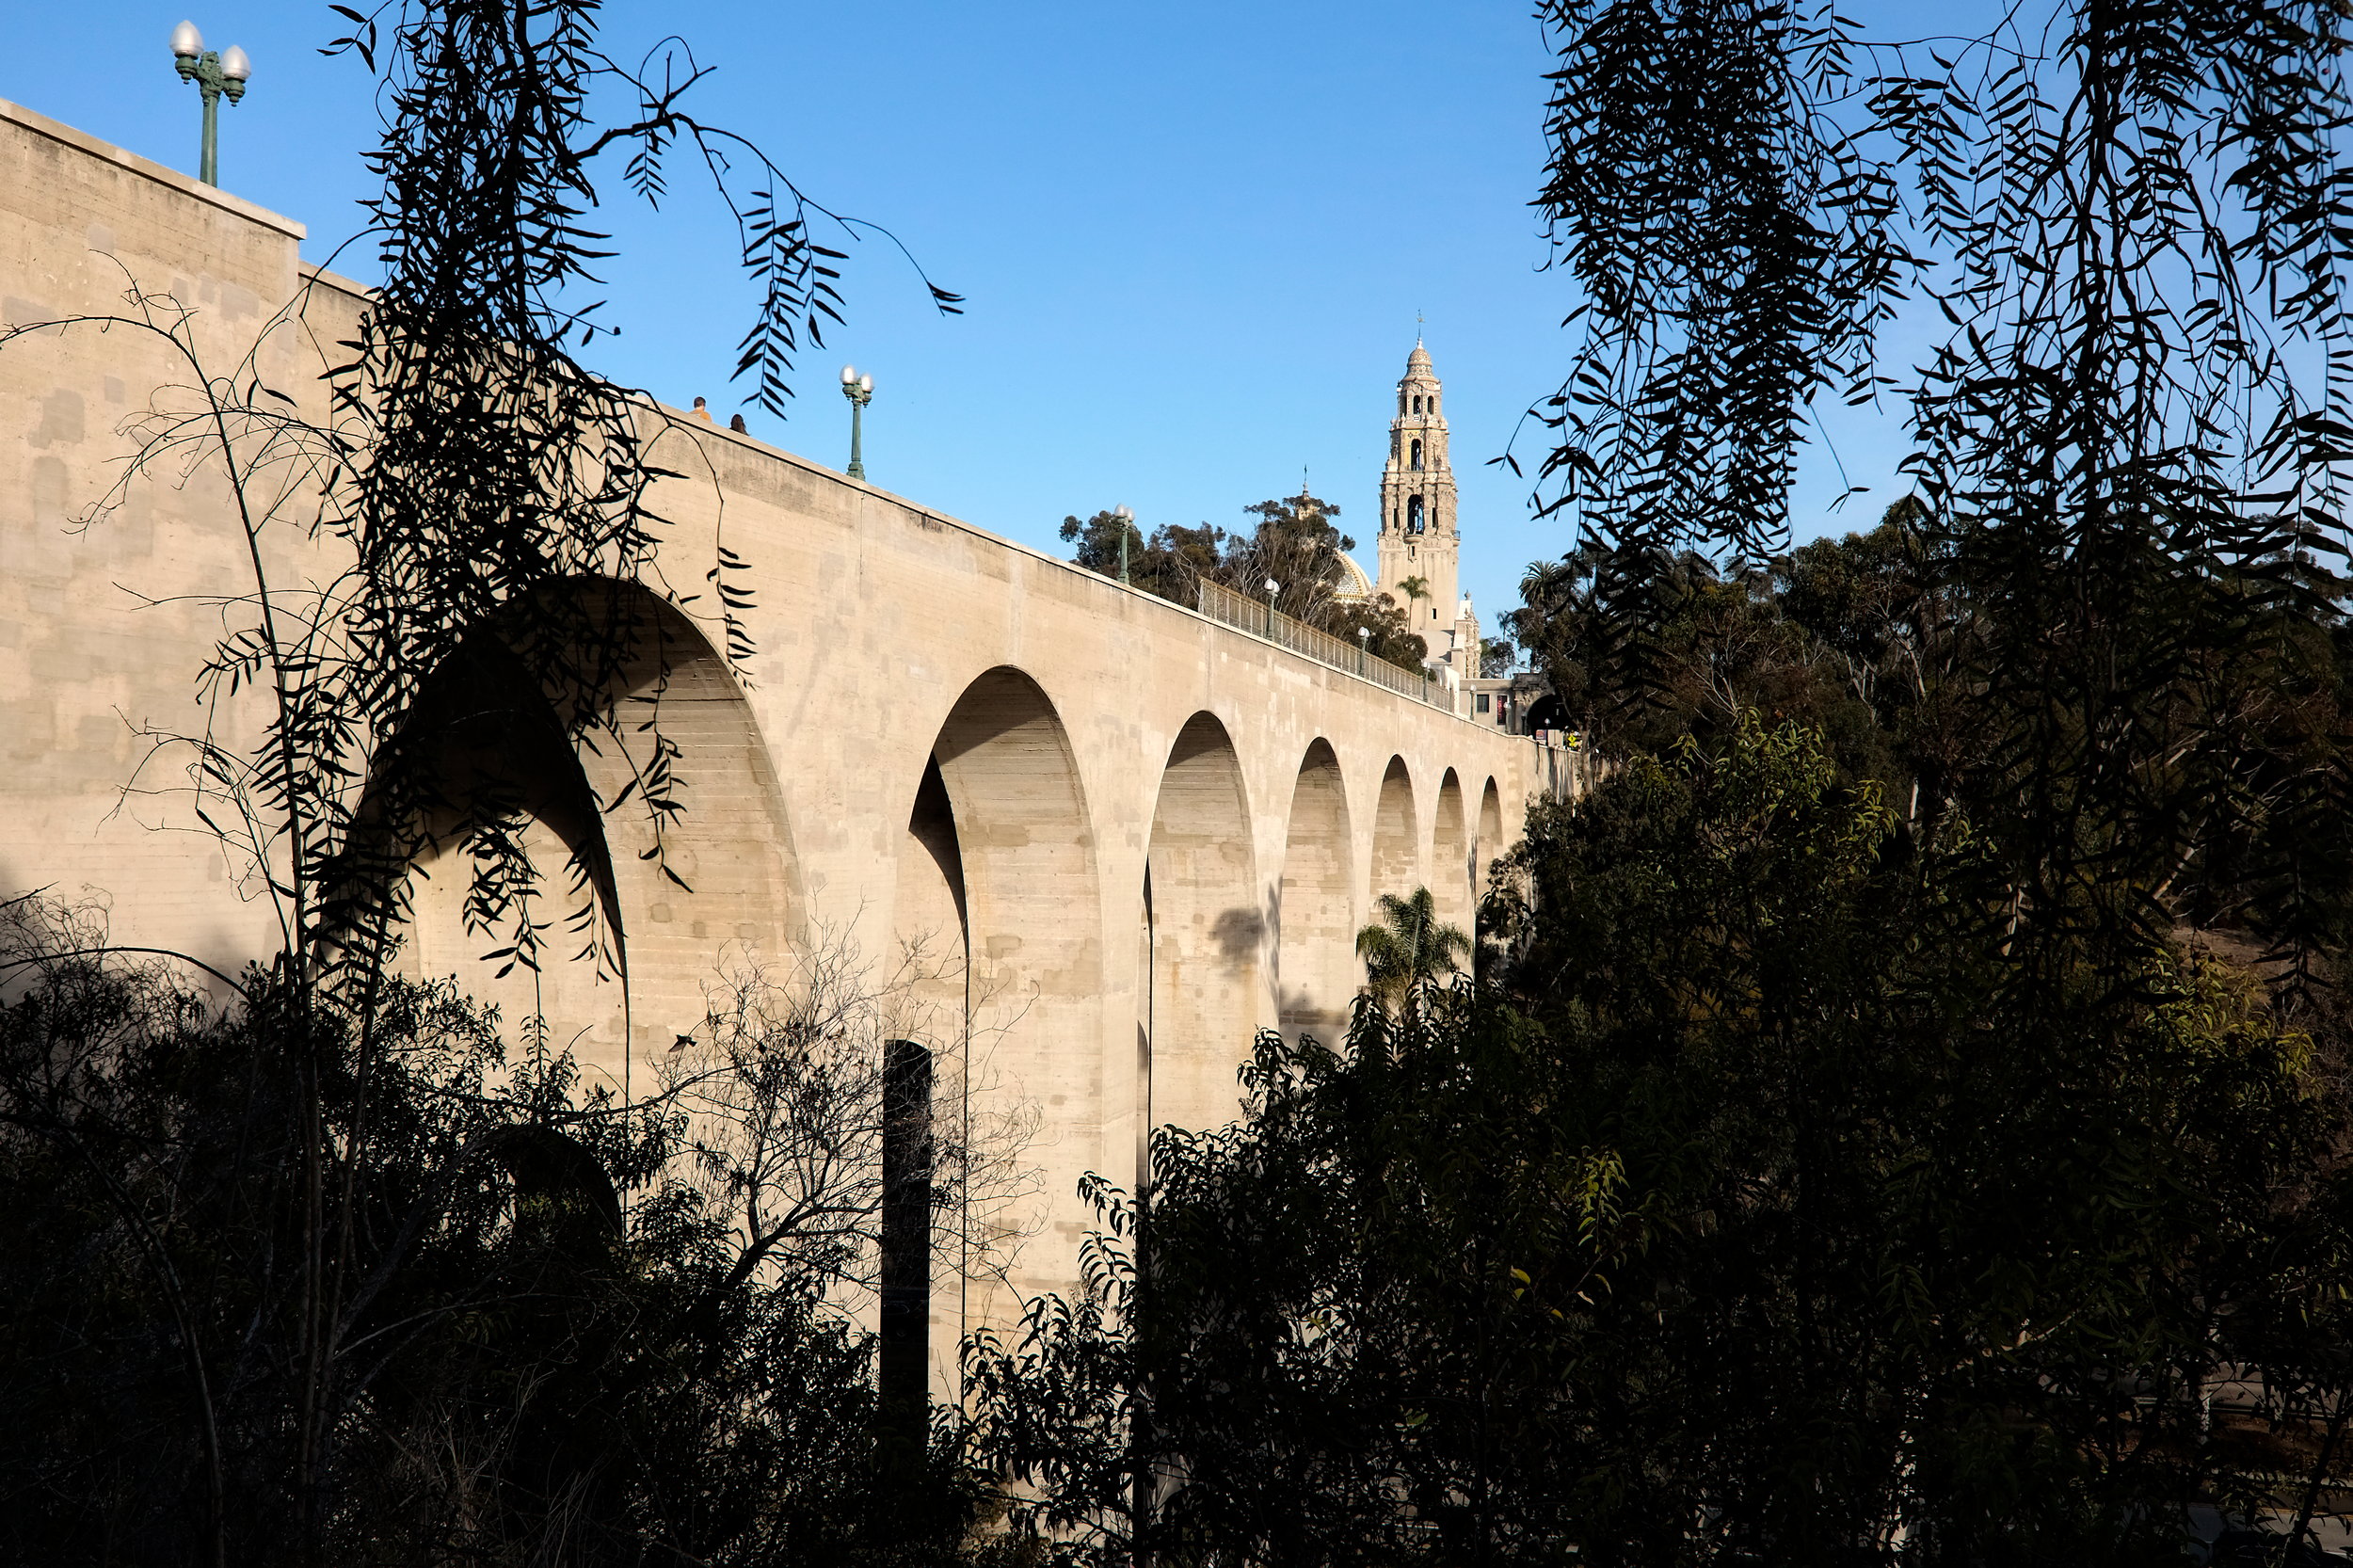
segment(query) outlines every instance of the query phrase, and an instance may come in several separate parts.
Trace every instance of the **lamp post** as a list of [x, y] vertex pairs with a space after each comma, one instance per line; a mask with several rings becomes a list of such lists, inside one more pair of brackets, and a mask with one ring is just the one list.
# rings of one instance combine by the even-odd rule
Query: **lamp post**
[[202, 104], [202, 124], [200, 177], [204, 184], [217, 186], [216, 153], [218, 100], [225, 93], [232, 104], [242, 100], [251, 71], [251, 62], [241, 47], [232, 45], [223, 52], [205, 51], [200, 33], [192, 22], [184, 20], [171, 31], [170, 44], [180, 78], [199, 84]]
[[1134, 515], [1130, 507], [1121, 504], [1114, 508], [1113, 515], [1120, 524], [1120, 562], [1119, 580], [1125, 584], [1129, 584], [1129, 534]]
[[1275, 614], [1275, 597], [1279, 591], [1280, 584], [1271, 576], [1264, 584], [1264, 588], [1268, 596], [1267, 635], [1270, 641], [1274, 640]]
[[1369, 678], [1369, 642], [1372, 633], [1370, 626], [1361, 626], [1357, 629], [1356, 635], [1360, 643], [1360, 676]]
[[873, 390], [873, 380], [871, 375], [860, 376], [851, 365], [844, 365], [840, 374], [841, 391], [853, 408], [852, 439], [849, 462], [846, 472], [849, 477], [864, 480], [866, 476], [862, 461], [862, 409], [871, 400]]

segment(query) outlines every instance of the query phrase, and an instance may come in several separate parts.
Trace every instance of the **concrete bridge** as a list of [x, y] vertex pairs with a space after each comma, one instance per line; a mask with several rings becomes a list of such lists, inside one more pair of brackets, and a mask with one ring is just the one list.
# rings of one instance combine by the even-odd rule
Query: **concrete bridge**
[[[594, 1068], [624, 1083], [704, 1016], [704, 988], [728, 961], [785, 962], [821, 943], [886, 962], [912, 943], [932, 956], [910, 982], [930, 1006], [922, 1031], [942, 1052], [972, 1051], [939, 1091], [1031, 1107], [1034, 1199], [1007, 1226], [1032, 1231], [1010, 1279], [1019, 1290], [1067, 1287], [1083, 1215], [1071, 1193], [1087, 1169], [1132, 1184], [1146, 1124], [1215, 1125], [1236, 1109], [1236, 1070], [1258, 1028], [1334, 1029], [1358, 983], [1352, 940], [1377, 894], [1431, 886], [1447, 919], [1468, 924], [1481, 866], [1517, 835], [1536, 762], [1530, 743], [1070, 566], [795, 456], [674, 413], [648, 412], [664, 425], [655, 459], [688, 474], [656, 497], [672, 528], [643, 606], [673, 648], [662, 712], [686, 808], [670, 839], [682, 888], [640, 861], [627, 813], [586, 825], [613, 836], [611, 904], [629, 974], [630, 1007], [586, 973], [550, 975], [544, 1006]], [[194, 677], [222, 621], [202, 597], [246, 593], [251, 580], [225, 483], [202, 466], [183, 483], [142, 481], [86, 533], [68, 524], [106, 488], [131, 446], [121, 427], [185, 371], [135, 333], [77, 331], [22, 339], [0, 351], [0, 891], [39, 887], [109, 899], [115, 937], [230, 964], [277, 944], [269, 914], [168, 796], [123, 795], [145, 754], [142, 727], [193, 728]], [[260, 348], [268, 382], [315, 399], [323, 346], [347, 335], [359, 291], [298, 263], [300, 226], [21, 109], [0, 104], [0, 320], [27, 322], [118, 309], [127, 278], [198, 308], [204, 352], [225, 368], [306, 284], [309, 304]], [[720, 654], [704, 579], [722, 543], [750, 564], [756, 652], [741, 677]], [[444, 875], [425, 886], [412, 962], [440, 973], [468, 968]], [[617, 759], [532, 754], [519, 743], [508, 761], [560, 795], [570, 769], [607, 801], [618, 788]], [[984, 1305], [942, 1292], [933, 1339], [945, 1348]], [[479, 675], [456, 696], [503, 713], [513, 699]], [[650, 676], [604, 694], [616, 712], [648, 698]], [[273, 564], [299, 574], [302, 546], [286, 540]], [[551, 842], [583, 830], [547, 812]], [[256, 722], [245, 710], [218, 716], [232, 734]]]

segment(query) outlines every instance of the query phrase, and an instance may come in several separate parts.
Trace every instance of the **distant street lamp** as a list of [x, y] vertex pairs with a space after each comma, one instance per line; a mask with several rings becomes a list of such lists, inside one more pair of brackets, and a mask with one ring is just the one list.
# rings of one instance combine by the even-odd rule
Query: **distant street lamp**
[[170, 45], [180, 78], [199, 84], [202, 104], [200, 180], [216, 187], [217, 104], [224, 91], [232, 104], [242, 100], [252, 66], [246, 53], [234, 44], [220, 54], [204, 50], [200, 33], [192, 22], [184, 20], [171, 31]]
[[871, 401], [874, 383], [871, 375], [860, 376], [851, 365], [843, 365], [840, 375], [841, 391], [853, 408], [853, 423], [850, 458], [846, 472], [849, 477], [864, 480], [866, 475], [862, 461], [862, 409]]
[[1267, 633], [1269, 640], [1273, 640], [1275, 622], [1275, 597], [1279, 591], [1280, 584], [1271, 576], [1263, 584], [1268, 597], [1268, 608]]
[[1369, 644], [1372, 632], [1370, 626], [1361, 626], [1357, 629], [1356, 635], [1360, 643], [1360, 676], [1369, 677]]
[[1119, 580], [1125, 584], [1129, 584], [1129, 533], [1134, 515], [1129, 507], [1122, 504], [1114, 508], [1112, 515], [1120, 523], [1120, 562]]

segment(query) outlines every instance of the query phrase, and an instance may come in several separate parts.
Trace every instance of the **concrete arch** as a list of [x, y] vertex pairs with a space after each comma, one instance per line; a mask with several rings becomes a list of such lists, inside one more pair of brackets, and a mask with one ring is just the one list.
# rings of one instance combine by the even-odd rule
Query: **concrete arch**
[[975, 679], [960, 696], [937, 733], [931, 758], [948, 805], [964, 899], [963, 912], [975, 977], [1036, 991], [1035, 1004], [1056, 1013], [1095, 1008], [1102, 982], [1102, 962], [1095, 842], [1076, 760], [1059, 714], [1036, 681], [1012, 666], [999, 666]]
[[1372, 826], [1370, 893], [1375, 900], [1385, 894], [1406, 896], [1423, 883], [1417, 842], [1416, 804], [1409, 772], [1402, 757], [1393, 756], [1388, 761], [1377, 795]]
[[968, 1023], [968, 920], [962, 855], [953, 810], [936, 758], [928, 753], [899, 851], [893, 905], [894, 961], [902, 959], [917, 1007], [901, 1027], [905, 1034], [937, 1052], [961, 1047]]
[[1497, 781], [1489, 776], [1483, 787], [1478, 814], [1477, 836], [1474, 846], [1474, 886], [1478, 896], [1483, 898], [1489, 888], [1493, 861], [1506, 851], [1500, 798]]
[[[706, 989], [729, 959], [758, 963], [780, 958], [804, 933], [805, 895], [781, 786], [751, 707], [725, 660], [700, 630], [674, 606], [643, 588], [608, 584], [588, 586], [589, 609], [630, 632], [631, 656], [604, 683], [600, 719], [580, 759], [605, 813], [622, 908], [627, 912], [632, 1050], [664, 1050], [703, 1019]], [[678, 812], [648, 811], [637, 805], [643, 793], [666, 770]]]
[[[519, 1042], [530, 1019], [543, 1018], [549, 1040], [619, 1078], [627, 1078], [627, 926], [602, 813], [569, 737], [554, 709], [510, 649], [494, 638], [480, 638], [458, 651], [420, 694], [397, 745], [381, 760], [359, 831], [371, 840], [361, 853], [383, 852], [402, 864], [399, 970], [414, 978], [454, 979], [464, 994], [498, 1008], [509, 1043]], [[531, 880], [520, 886], [477, 856], [479, 825], [497, 818], [515, 822]], [[545, 926], [537, 968], [512, 961], [504, 952], [519, 911], [502, 904], [519, 899], [534, 923]], [[415, 815], [400, 827], [374, 820], [392, 798], [395, 769]], [[477, 872], [498, 879], [477, 888]]]
[[1284, 862], [1275, 903], [1276, 940], [1275, 998], [1280, 1027], [1292, 1038], [1310, 1033], [1329, 1043], [1344, 1035], [1356, 980], [1353, 943], [1357, 922], [1353, 897], [1353, 828], [1340, 765], [1330, 744], [1320, 738], [1308, 747], [1296, 776], [1288, 820]]
[[[1092, 819], [1073, 746], [1055, 706], [1033, 678], [1004, 664], [979, 675], [961, 694], [936, 733], [931, 754], [946, 800], [962, 885], [971, 1032], [989, 1031], [984, 1071], [992, 1081], [1037, 1107], [1042, 1121], [1030, 1153], [1042, 1169], [1038, 1186], [1014, 1208], [968, 1221], [1014, 1236], [1038, 1228], [1086, 1168], [1101, 1168], [1106, 1080], [1104, 921]], [[1015, 1289], [1034, 1288], [1027, 1276], [1017, 1276]]]
[[1150, 966], [1145, 1000], [1151, 1121], [1200, 1129], [1223, 1125], [1239, 1113], [1236, 1070], [1248, 1056], [1258, 1021], [1260, 955], [1266, 935], [1241, 764], [1232, 740], [1221, 721], [1204, 711], [1192, 715], [1176, 739], [1163, 771], [1149, 833], [1145, 875]]
[[[752, 711], [726, 662], [684, 614], [644, 588], [604, 579], [582, 579], [553, 618], [616, 649], [583, 689], [552, 698], [499, 637], [483, 636], [463, 650], [420, 701], [402, 748], [408, 762], [437, 775], [439, 805], [414, 839], [408, 961], [412, 973], [456, 974], [471, 992], [500, 1004], [509, 1023], [535, 1009], [546, 1017], [552, 1042], [573, 1047], [587, 1072], [631, 1091], [633, 1059], [693, 1029], [706, 1012], [704, 989], [732, 954], [756, 961], [783, 952], [798, 927], [802, 894], [780, 789]], [[465, 838], [472, 823], [500, 811], [525, 817], [522, 842], [539, 877], [534, 918], [551, 920], [541, 972], [472, 970], [492, 941], [465, 928], [464, 906], [472, 879]]]
[[1460, 780], [1454, 768], [1445, 770], [1438, 792], [1429, 864], [1435, 914], [1440, 920], [1469, 933], [1474, 923], [1475, 903], [1472, 846]]

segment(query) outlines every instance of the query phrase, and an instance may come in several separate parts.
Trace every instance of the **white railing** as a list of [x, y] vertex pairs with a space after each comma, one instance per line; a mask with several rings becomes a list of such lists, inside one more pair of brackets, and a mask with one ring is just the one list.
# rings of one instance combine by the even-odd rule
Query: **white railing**
[[1275, 611], [1268, 604], [1205, 579], [1199, 584], [1198, 611], [1208, 617], [1264, 638], [1289, 650], [1385, 687], [1415, 700], [1451, 710], [1452, 692], [1422, 669], [1406, 669], [1368, 652], [1364, 648]]

